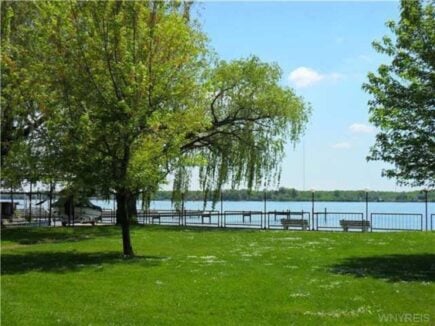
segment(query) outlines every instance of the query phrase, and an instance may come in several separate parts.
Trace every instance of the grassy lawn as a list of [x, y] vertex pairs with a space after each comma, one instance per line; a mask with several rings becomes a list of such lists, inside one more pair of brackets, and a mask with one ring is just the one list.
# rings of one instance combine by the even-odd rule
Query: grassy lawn
[[380, 324], [384, 318], [409, 323], [409, 317], [421, 324], [435, 324], [435, 233], [348, 233], [230, 230], [209, 230], [149, 226], [132, 228], [133, 244], [138, 258], [125, 260], [120, 255], [121, 246], [120, 231], [115, 227], [2, 230], [1, 283], [1, 309], [2, 325], [170, 325], [175, 324], [192, 325], [322, 325], [363, 325]]

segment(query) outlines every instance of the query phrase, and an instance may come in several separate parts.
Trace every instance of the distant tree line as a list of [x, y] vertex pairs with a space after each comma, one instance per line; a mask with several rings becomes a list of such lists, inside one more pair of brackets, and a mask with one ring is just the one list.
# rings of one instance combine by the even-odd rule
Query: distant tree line
[[[410, 191], [406, 192], [382, 191], [368, 191], [368, 197], [369, 201], [380, 202], [421, 202], [425, 200], [425, 195], [424, 191]], [[366, 192], [363, 190], [334, 190], [332, 191], [315, 191], [314, 196], [316, 201], [334, 201], [357, 202], [366, 200]], [[268, 201], [312, 201], [312, 192], [297, 190], [293, 188], [286, 188], [282, 187], [277, 190], [267, 191], [266, 196]], [[245, 188], [240, 190], [222, 190], [222, 196], [224, 201], [264, 201], [265, 191], [249, 191]], [[200, 191], [189, 191], [184, 196], [185, 200], [196, 201], [204, 200], [204, 192]], [[160, 191], [155, 194], [154, 200], [171, 200], [172, 191]], [[435, 192], [428, 192], [428, 201], [435, 201]]]

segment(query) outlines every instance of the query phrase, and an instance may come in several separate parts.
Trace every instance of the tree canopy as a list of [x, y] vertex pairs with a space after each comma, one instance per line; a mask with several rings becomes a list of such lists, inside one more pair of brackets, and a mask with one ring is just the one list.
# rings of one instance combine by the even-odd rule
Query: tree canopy
[[254, 56], [245, 60], [237, 60], [230, 62], [221, 61], [211, 70], [209, 80], [210, 88], [206, 116], [210, 123], [205, 129], [193, 134], [189, 134], [185, 143], [182, 148], [184, 152], [202, 155], [205, 159], [206, 164], [201, 166], [200, 175], [202, 188], [206, 190], [215, 190], [212, 199], [217, 200], [218, 191], [222, 185], [229, 182], [233, 188], [238, 187], [245, 181], [249, 190], [258, 186], [263, 182], [267, 184], [279, 178], [279, 164], [282, 158], [284, 143], [289, 140], [296, 142], [303, 130], [310, 110], [303, 100], [295, 95], [292, 90], [280, 86], [279, 82], [282, 76], [281, 70], [277, 65], [264, 63]]
[[382, 42], [374, 42], [374, 47], [378, 52], [386, 54], [392, 58], [391, 63], [381, 65], [376, 73], [369, 73], [368, 82], [362, 87], [373, 96], [369, 102], [370, 120], [379, 130], [375, 143], [370, 152], [368, 159], [373, 160], [382, 160], [392, 164], [392, 168], [387, 169], [383, 172], [387, 177], [394, 178], [401, 184], [432, 187], [435, 185], [435, 71], [435, 12], [432, 2], [402, 0], [401, 5], [401, 17], [399, 22], [388, 22], [387, 26], [393, 31], [394, 37], [384, 37]]
[[67, 2], [38, 2], [35, 6], [36, 14], [29, 29], [21, 32], [31, 36], [30, 46], [21, 48], [19, 54], [26, 53], [28, 59], [21, 68], [26, 70], [26, 81], [39, 85], [33, 95], [37, 114], [44, 118], [38, 128], [37, 142], [31, 147], [39, 149], [40, 169], [50, 169], [62, 182], [76, 189], [92, 189], [101, 194], [115, 194], [117, 202], [117, 218], [122, 228], [124, 255], [134, 255], [129, 232], [130, 214], [129, 205], [141, 193], [149, 195], [157, 190], [168, 174], [175, 173], [174, 188], [175, 197], [188, 186], [189, 169], [200, 167], [203, 188], [209, 190], [216, 190], [228, 181], [237, 186], [246, 181], [250, 188], [277, 177], [285, 141], [297, 141], [303, 131], [309, 112], [309, 106], [291, 90], [280, 86], [281, 70], [275, 65], [262, 62], [256, 57], [229, 62], [217, 61], [209, 50], [207, 39], [196, 22], [190, 19], [190, 2], [178, 2], [107, 1], [93, 2], [71, 1]]
[[32, 3], [8, 2], [2, 2], [1, 11], [1, 95], [0, 99], [1, 105], [1, 150], [2, 186], [18, 186], [23, 179], [34, 181], [41, 177], [35, 167], [37, 159], [37, 147], [32, 148], [38, 135], [36, 130], [41, 123], [41, 118], [37, 103], [33, 94], [39, 93], [39, 85], [31, 83], [29, 76], [29, 66], [33, 58], [27, 54], [33, 45], [31, 29], [33, 21], [37, 12], [36, 8]]

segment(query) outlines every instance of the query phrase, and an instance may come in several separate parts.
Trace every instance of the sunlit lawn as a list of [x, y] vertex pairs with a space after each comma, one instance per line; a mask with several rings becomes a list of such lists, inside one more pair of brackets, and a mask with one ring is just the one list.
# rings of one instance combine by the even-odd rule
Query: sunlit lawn
[[132, 236], [137, 258], [125, 261], [119, 253], [121, 248], [120, 231], [114, 227], [2, 230], [2, 258], [1, 308], [2, 325], [174, 325], [260, 325], [379, 324], [383, 317], [398, 318], [411, 314], [428, 324], [435, 321], [435, 233], [353, 233], [187, 229], [157, 226], [132, 228]]

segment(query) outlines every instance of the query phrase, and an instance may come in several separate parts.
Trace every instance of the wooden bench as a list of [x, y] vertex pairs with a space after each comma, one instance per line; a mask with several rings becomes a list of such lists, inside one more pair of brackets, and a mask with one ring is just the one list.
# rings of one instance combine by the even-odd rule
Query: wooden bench
[[370, 222], [366, 220], [340, 220], [340, 226], [344, 229], [342, 230], [346, 232], [350, 229], [360, 229], [363, 231], [368, 231], [370, 227]]
[[301, 219], [287, 219], [283, 218], [282, 220], [281, 218], [281, 223], [286, 231], [290, 227], [298, 227], [302, 229], [303, 230], [308, 230], [309, 228], [309, 224], [307, 220]]

